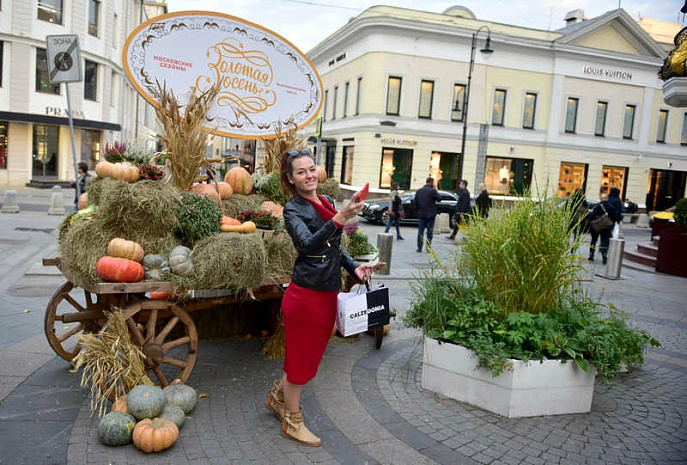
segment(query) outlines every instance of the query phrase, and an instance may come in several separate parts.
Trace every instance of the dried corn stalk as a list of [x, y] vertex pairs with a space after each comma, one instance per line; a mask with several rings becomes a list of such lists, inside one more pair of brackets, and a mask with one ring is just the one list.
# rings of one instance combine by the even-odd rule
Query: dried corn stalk
[[299, 150], [305, 146], [305, 141], [301, 138], [296, 136], [297, 126], [292, 116], [285, 124], [287, 129], [283, 132], [283, 127], [280, 120], [275, 129], [276, 138], [263, 141], [265, 145], [266, 151], [265, 162], [263, 166], [265, 175], [274, 172], [280, 172], [281, 166], [281, 157], [284, 152], [288, 150]]

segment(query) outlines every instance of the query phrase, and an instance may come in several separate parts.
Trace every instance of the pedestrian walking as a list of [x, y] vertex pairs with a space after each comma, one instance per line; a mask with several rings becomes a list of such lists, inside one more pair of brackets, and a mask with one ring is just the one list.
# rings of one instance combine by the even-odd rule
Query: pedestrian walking
[[615, 218], [616, 212], [615, 214], [614, 208], [609, 201], [609, 195], [604, 193], [600, 197], [600, 203], [597, 204], [589, 217], [591, 238], [588, 261], [594, 261], [594, 258], [597, 242], [600, 238], [600, 249], [602, 256], [602, 262], [604, 266], [607, 262], [607, 254], [611, 236], [613, 224], [597, 232], [592, 225], [592, 221], [606, 214], [612, 219]]
[[323, 442], [305, 426], [303, 412], [300, 401], [302, 387], [315, 376], [334, 326], [337, 308], [337, 297], [341, 284], [341, 267], [358, 280], [364, 282], [372, 273], [373, 265], [357, 263], [340, 245], [343, 224], [348, 220], [357, 216], [363, 208], [363, 203], [358, 201], [358, 192], [337, 212], [333, 204], [325, 197], [317, 194], [318, 171], [309, 149], [288, 151], [282, 155], [280, 182], [282, 193], [288, 198], [283, 215], [286, 228], [298, 253], [294, 267], [291, 281], [282, 298], [282, 317], [284, 326], [285, 352], [282, 378], [275, 381], [267, 396], [266, 407], [273, 412], [282, 423], [281, 434], [309, 446], [320, 446]]
[[458, 194], [458, 198], [455, 206], [454, 215], [453, 231], [449, 237], [447, 238], [453, 240], [456, 236], [459, 228], [462, 223], [466, 222], [471, 211], [470, 198], [470, 193], [467, 188], [468, 182], [465, 180], [461, 180], [459, 184]]
[[478, 214], [483, 218], [488, 218], [490, 208], [492, 207], [492, 200], [489, 195], [485, 183], [480, 184], [478, 189], [480, 193], [479, 194], [475, 202]]
[[385, 230], [385, 233], [388, 233], [393, 223], [396, 229], [396, 234], [397, 240], [404, 240], [400, 232], [400, 220], [403, 213], [402, 204], [402, 200], [399, 193], [399, 184], [393, 181], [390, 193], [390, 203], [387, 212], [388, 218]]
[[612, 187], [608, 196], [609, 198], [609, 203], [613, 208], [615, 213], [612, 217], [615, 224], [618, 228], [618, 234], [621, 234], [622, 216], [623, 204], [620, 198], [620, 189], [616, 187]]
[[426, 241], [427, 247], [430, 247], [433, 237], [433, 230], [437, 212], [436, 203], [440, 201], [440, 197], [438, 192], [434, 186], [434, 178], [428, 177], [424, 186], [416, 192], [414, 199], [416, 205], [418, 218], [417, 252], [422, 252], [423, 243]]
[[78, 203], [80, 194], [86, 193], [87, 187], [86, 182], [90, 175], [88, 172], [88, 163], [82, 161], [77, 164], [77, 168], [78, 176], [76, 181], [72, 181], [71, 184], [75, 188], [78, 182], [78, 188], [75, 193], [75, 201], [74, 210], [78, 210]]

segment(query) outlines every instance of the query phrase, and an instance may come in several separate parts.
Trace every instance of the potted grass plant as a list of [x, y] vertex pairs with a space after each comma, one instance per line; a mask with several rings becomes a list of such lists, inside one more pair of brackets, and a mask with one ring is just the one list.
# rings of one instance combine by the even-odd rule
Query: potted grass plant
[[586, 412], [590, 411], [596, 374], [608, 381], [621, 371], [643, 364], [643, 351], [648, 344], [659, 344], [646, 332], [630, 328], [623, 313], [614, 307], [589, 298], [580, 287], [582, 263], [580, 257], [570, 253], [578, 244], [570, 243], [575, 220], [573, 209], [557, 209], [553, 200], [545, 198], [537, 201], [524, 197], [509, 209], [498, 211], [487, 219], [475, 218], [464, 233], [464, 241], [449, 263], [434, 257], [436, 266], [419, 277], [413, 286], [414, 296], [412, 307], [405, 318], [406, 323], [423, 331], [424, 341], [422, 387], [508, 417], [517, 417]]

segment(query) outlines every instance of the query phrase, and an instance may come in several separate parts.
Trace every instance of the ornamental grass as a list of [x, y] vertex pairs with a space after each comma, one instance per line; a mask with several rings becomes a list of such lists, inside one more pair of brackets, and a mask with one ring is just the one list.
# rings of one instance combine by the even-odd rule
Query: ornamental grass
[[97, 411], [99, 417], [104, 415], [108, 400], [113, 400], [129, 391], [135, 386], [143, 384], [154, 385], [146, 373], [145, 362], [146, 356], [131, 340], [125, 318], [121, 311], [116, 310], [112, 312], [104, 312], [109, 321], [98, 334], [86, 333], [80, 336], [79, 341], [81, 349], [73, 361], [75, 369], [82, 369], [81, 386], [89, 387], [91, 400], [90, 405], [91, 415]]
[[289, 150], [299, 150], [305, 147], [305, 141], [301, 138], [297, 136], [297, 126], [292, 116], [286, 123], [278, 122], [275, 128], [275, 138], [262, 140], [265, 146], [265, 163], [257, 168], [265, 174], [274, 173], [279, 173], [281, 169], [281, 158], [283, 153]]

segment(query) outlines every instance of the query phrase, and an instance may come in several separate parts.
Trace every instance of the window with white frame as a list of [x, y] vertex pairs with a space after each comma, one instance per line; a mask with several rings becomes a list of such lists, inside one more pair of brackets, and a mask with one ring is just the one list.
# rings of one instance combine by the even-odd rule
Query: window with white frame
[[35, 92], [50, 93], [60, 95], [60, 83], [51, 83], [49, 77], [49, 73], [47, 61], [47, 54], [45, 49], [37, 48], [36, 53], [35, 87]]
[[597, 106], [595, 124], [595, 136], [605, 136], [606, 116], [607, 118], [608, 103], [603, 101], [598, 101]]
[[328, 90], [325, 90], [324, 95], [323, 111], [322, 116], [323, 114], [323, 121], [326, 121], [327, 119], [328, 99]]
[[338, 92], [338, 86], [335, 86], [334, 89], [333, 97], [332, 112], [332, 120], [336, 119], [337, 110]]
[[681, 135], [680, 144], [683, 145], [687, 145], [687, 113], [683, 113], [683, 118], [681, 131]]
[[347, 115], [348, 108], [349, 90], [350, 84], [347, 80], [345, 83], [344, 90], [343, 112], [342, 118], [343, 117], [344, 119]]
[[85, 59], [84, 86], [84, 99], [88, 100], [97, 101], [97, 83], [98, 67], [96, 63]]
[[496, 89], [494, 93], [494, 98], [492, 112], [492, 125], [499, 126], [504, 126], [505, 111], [505, 107], [506, 97], [507, 91], [503, 89]]
[[359, 115], [360, 114], [361, 94], [362, 77], [358, 77], [357, 80], [356, 98], [355, 111], [355, 115]]
[[623, 128], [623, 139], [632, 139], [633, 137], [634, 122], [636, 110], [636, 105], [626, 105], [625, 110]]
[[659, 115], [656, 133], [656, 142], [661, 143], [665, 143], [666, 141], [667, 123], [669, 114], [668, 110], [659, 110]]
[[535, 93], [527, 92], [525, 95], [524, 107], [523, 112], [523, 128], [528, 129], [534, 129], [535, 123], [535, 117], [537, 98], [537, 94]]
[[451, 114], [451, 121], [463, 122], [464, 115], [465, 97], [465, 92], [466, 86], [461, 84], [454, 84], [453, 91]]
[[419, 106], [419, 110], [418, 117], [421, 118], [430, 119], [432, 115], [432, 105], [434, 85], [434, 81], [426, 80], [422, 80], [421, 84]]
[[401, 90], [402, 78], [398, 77], [388, 77], [388, 84], [387, 96], [386, 115], [399, 115], [400, 111], [400, 102]]
[[89, 0], [88, 30], [88, 33], [93, 36], [98, 36], [99, 17], [100, 11], [100, 0]]
[[576, 123], [578, 107], [579, 103], [579, 99], [571, 97], [567, 99], [566, 113], [565, 126], [565, 133], [576, 133]]
[[63, 6], [63, 0], [37, 0], [37, 19], [56, 24], [62, 24]]

